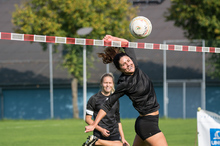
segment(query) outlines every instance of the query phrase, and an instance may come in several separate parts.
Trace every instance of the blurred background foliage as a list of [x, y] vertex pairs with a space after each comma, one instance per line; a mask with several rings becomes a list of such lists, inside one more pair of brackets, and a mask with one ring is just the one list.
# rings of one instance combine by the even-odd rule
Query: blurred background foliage
[[[189, 39], [202, 39], [206, 40], [206, 46], [219, 47], [220, 47], [220, 1], [218, 0], [171, 0], [171, 6], [164, 15], [167, 21], [174, 21], [174, 25], [178, 27], [181, 27], [185, 32], [184, 31], [185, 36]], [[212, 76], [213, 78], [215, 77], [220, 78], [220, 53], [217, 53], [212, 55], [210, 59], [209, 57], [208, 64], [211, 69], [207, 73]]]
[[[138, 10], [137, 8], [132, 6], [133, 5], [126, 0], [61, 0], [30, 0], [25, 2], [20, 5], [15, 5], [16, 10], [12, 15], [12, 22], [14, 25], [14, 30], [16, 33], [33, 34], [52, 36], [68, 37], [77, 38], [81, 38], [102, 39], [107, 33], [114, 36], [123, 37], [131, 41], [133, 37], [132, 37], [129, 31], [129, 24], [131, 19], [137, 16]], [[82, 46], [72, 45], [66, 45], [62, 48], [65, 50], [64, 62], [63, 64], [68, 70], [72, 76], [78, 78], [76, 79], [82, 80], [82, 68], [83, 70], [82, 61]], [[85, 27], [92, 27], [93, 31], [89, 35], [85, 36], [80, 36], [76, 33], [78, 29]], [[87, 47], [87, 56], [90, 57], [87, 62], [91, 67], [91, 60], [92, 46]], [[43, 49], [47, 49], [47, 44], [42, 42]]]

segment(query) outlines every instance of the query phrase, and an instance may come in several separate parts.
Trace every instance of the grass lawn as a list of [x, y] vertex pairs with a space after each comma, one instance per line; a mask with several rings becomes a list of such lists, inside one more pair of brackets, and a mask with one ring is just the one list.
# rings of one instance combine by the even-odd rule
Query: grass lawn
[[[81, 146], [83, 142], [85, 142], [87, 136], [93, 133], [84, 133], [85, 122], [81, 119], [77, 120], [73, 119], [66, 119], [64, 120], [0, 120], [0, 146]], [[195, 146], [196, 136], [196, 119], [160, 119], [159, 123], [160, 127], [166, 138], [169, 146]], [[135, 119], [121, 119], [122, 124], [125, 135], [127, 141], [132, 145], [135, 134], [134, 127]]]

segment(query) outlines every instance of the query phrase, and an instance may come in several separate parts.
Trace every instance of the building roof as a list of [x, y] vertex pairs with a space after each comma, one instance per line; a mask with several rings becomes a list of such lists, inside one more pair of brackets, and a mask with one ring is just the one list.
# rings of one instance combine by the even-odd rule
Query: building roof
[[[43, 84], [48, 85], [50, 76], [49, 67], [49, 50], [43, 51], [39, 43], [22, 42], [18, 41], [0, 40], [0, 86], [5, 85], [11, 86], [14, 85], [36, 85]], [[153, 27], [153, 31], [146, 39], [135, 40], [139, 42], [154, 43], [164, 43], [164, 40], [186, 40], [181, 29], [174, 26], [172, 22], [165, 22], [163, 15], [166, 10], [170, 5], [170, 0], [165, 0], [160, 4], [151, 4], [140, 3], [140, 15], [144, 16], [150, 19]], [[202, 79], [202, 53], [167, 51], [167, 75], [168, 79]], [[135, 51], [139, 64], [140, 68], [144, 70], [154, 82], [162, 82], [163, 78], [163, 51], [157, 50], [150, 50], [136, 49]], [[15, 9], [14, 4], [18, 4], [23, 0], [0, 0], [0, 32], [13, 32], [13, 27], [11, 21], [12, 18], [11, 14]], [[70, 84], [71, 80], [71, 75], [69, 75], [66, 69], [61, 66], [62, 60], [62, 50], [60, 46], [57, 53], [53, 53], [53, 74], [54, 84]], [[101, 47], [95, 47], [93, 54], [96, 59], [94, 63], [94, 68], [89, 68], [87, 71], [91, 73], [91, 77], [87, 80], [89, 84], [94, 84], [99, 83], [99, 78], [106, 70], [106, 65], [103, 64], [101, 60], [97, 58], [96, 53], [101, 52], [105, 48]], [[116, 77], [119, 76], [119, 72], [110, 64], [110, 71], [114, 73]], [[187, 45], [192, 45], [192, 43], [188, 43]], [[206, 54], [207, 58], [210, 54]]]

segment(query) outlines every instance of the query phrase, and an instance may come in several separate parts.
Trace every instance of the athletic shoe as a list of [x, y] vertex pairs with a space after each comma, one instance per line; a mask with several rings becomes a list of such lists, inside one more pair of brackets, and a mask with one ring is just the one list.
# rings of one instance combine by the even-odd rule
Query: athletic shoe
[[93, 146], [94, 143], [95, 145], [95, 143], [98, 139], [96, 136], [92, 135], [90, 136], [88, 136], [87, 141], [85, 143], [84, 142], [82, 146]]

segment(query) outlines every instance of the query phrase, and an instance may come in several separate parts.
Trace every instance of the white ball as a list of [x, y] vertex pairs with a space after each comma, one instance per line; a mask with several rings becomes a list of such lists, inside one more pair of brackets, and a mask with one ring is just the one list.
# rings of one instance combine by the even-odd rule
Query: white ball
[[130, 23], [129, 28], [131, 33], [135, 38], [142, 39], [150, 35], [150, 34], [152, 30], [152, 25], [149, 19], [143, 16], [138, 16], [134, 18], [133, 18], [131, 22]]

